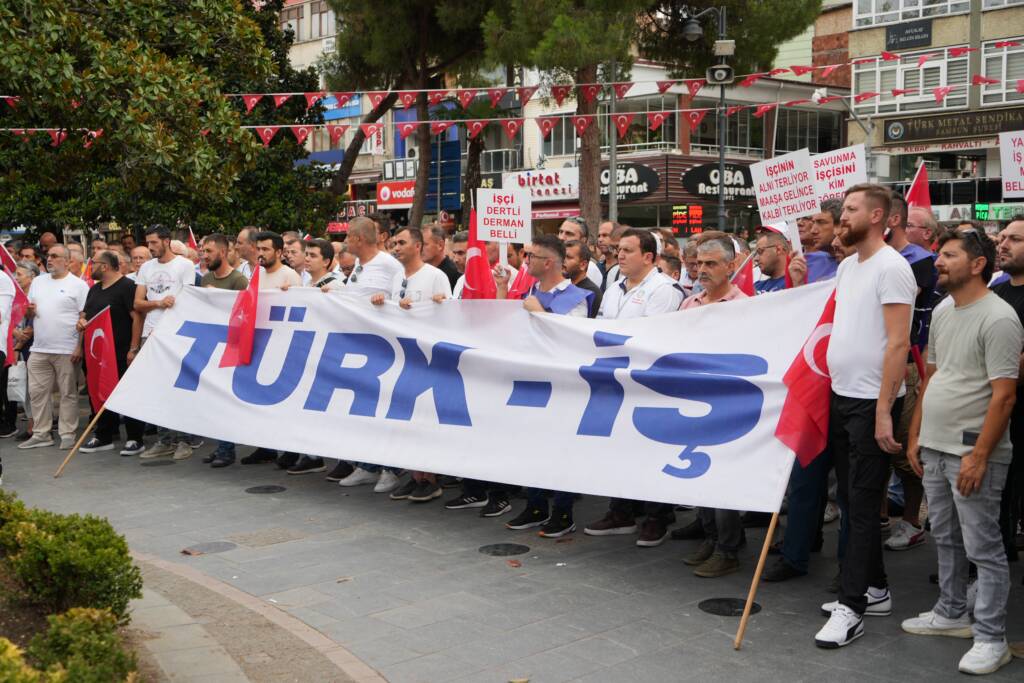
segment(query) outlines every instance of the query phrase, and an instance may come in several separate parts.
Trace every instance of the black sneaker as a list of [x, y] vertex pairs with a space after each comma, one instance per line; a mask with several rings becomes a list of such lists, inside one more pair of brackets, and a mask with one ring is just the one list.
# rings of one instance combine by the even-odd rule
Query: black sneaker
[[249, 455], [242, 458], [240, 462], [244, 465], [261, 464], [275, 461], [277, 458], [277, 453], [276, 451], [264, 448], [257, 448], [254, 452]]
[[0, 427], [0, 438], [9, 438], [16, 435], [18, 431], [17, 427], [12, 425], [4, 425]]
[[390, 499], [395, 500], [407, 500], [420, 483], [410, 478], [407, 482], [396, 489], [389, 494]]
[[550, 516], [547, 509], [527, 507], [524, 511], [510, 521], [506, 523], [506, 528], [513, 530], [522, 530], [532, 528], [543, 525], [549, 522]]
[[507, 494], [500, 494], [495, 496], [490, 497], [486, 505], [481, 512], [481, 517], [497, 517], [511, 511], [511, 506]]
[[120, 456], [128, 456], [137, 455], [143, 452], [145, 449], [143, 442], [134, 440], [129, 440], [125, 442], [124, 447], [120, 452]]
[[302, 456], [296, 463], [287, 470], [288, 475], [299, 475], [303, 474], [323, 472], [327, 469], [323, 459], [319, 457], [314, 457]]
[[281, 469], [289, 470], [294, 466], [299, 463], [302, 456], [298, 453], [286, 452], [278, 455], [275, 461], [278, 468]]
[[780, 557], [771, 565], [765, 568], [762, 575], [762, 579], [767, 582], [780, 582], [807, 575], [805, 571], [801, 571], [795, 568]]
[[488, 497], [481, 497], [470, 495], [461, 495], [458, 497], [450, 500], [445, 503], [445, 508], [451, 510], [485, 507], [488, 503]]
[[85, 453], [89, 453], [114, 450], [114, 446], [112, 442], [108, 441], [103, 441], [96, 436], [91, 436], [79, 450]]
[[461, 481], [456, 477], [448, 475], [438, 475], [437, 480], [439, 485], [444, 489], [457, 488], [461, 487]]
[[339, 461], [325, 479], [332, 482], [337, 482], [347, 477], [354, 472], [354, 466], [350, 463], [346, 461]]
[[428, 480], [423, 480], [418, 483], [408, 497], [409, 502], [414, 502], [423, 503], [428, 502], [442, 495], [442, 489], [436, 482], [432, 482]]
[[685, 526], [675, 529], [671, 533], [672, 540], [702, 540], [705, 536], [703, 525], [699, 519], [696, 519]]
[[216, 458], [218, 454], [216, 450], [212, 451], [206, 456], [202, 458], [202, 463], [207, 464], [211, 464]]
[[560, 512], [556, 510], [545, 524], [541, 528], [538, 535], [547, 538], [559, 538], [575, 531], [576, 527], [573, 521], [571, 512]]
[[210, 465], [213, 468], [223, 468], [232, 465], [235, 461], [235, 454], [218, 454], [212, 461]]

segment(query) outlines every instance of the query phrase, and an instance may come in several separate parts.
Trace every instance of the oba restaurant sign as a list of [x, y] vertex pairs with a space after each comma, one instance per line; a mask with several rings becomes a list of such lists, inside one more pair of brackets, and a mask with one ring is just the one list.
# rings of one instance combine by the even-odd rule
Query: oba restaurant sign
[[[617, 200], [623, 202], [634, 201], [645, 197], [653, 193], [660, 186], [660, 178], [657, 172], [648, 166], [641, 164], [625, 163], [617, 165], [616, 172], [616, 178]], [[609, 194], [611, 174], [610, 169], [606, 168], [601, 171], [600, 178], [600, 193], [603, 200], [607, 200]]]
[[579, 172], [577, 167], [562, 168], [550, 170], [544, 169], [510, 173], [503, 174], [502, 189], [520, 189], [528, 191], [533, 203], [554, 202], [577, 200], [579, 196]]
[[377, 202], [378, 206], [391, 209], [408, 208], [412, 206], [415, 193], [415, 180], [408, 180], [406, 181], [378, 182], [377, 186]]
[[691, 194], [706, 199], [717, 199], [722, 191], [727, 201], [751, 199], [755, 198], [755, 189], [749, 167], [736, 164], [726, 163], [724, 169], [724, 174], [720, 174], [719, 164], [707, 164], [695, 166], [683, 173], [681, 179], [684, 189]]

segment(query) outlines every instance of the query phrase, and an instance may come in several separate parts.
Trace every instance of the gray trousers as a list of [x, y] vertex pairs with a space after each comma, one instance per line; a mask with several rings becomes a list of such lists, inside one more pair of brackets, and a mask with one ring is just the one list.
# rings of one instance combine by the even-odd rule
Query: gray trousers
[[940, 597], [933, 610], [939, 615], [952, 619], [962, 617], [967, 610], [968, 563], [976, 564], [978, 576], [973, 630], [975, 641], [996, 642], [1004, 640], [1006, 609], [1009, 593], [1009, 571], [999, 523], [1001, 493], [1008, 473], [1008, 465], [989, 462], [979, 490], [965, 498], [958, 491], [956, 485], [961, 463], [961, 457], [922, 447], [921, 458], [924, 469], [923, 484], [928, 504], [931, 531], [937, 551]]
[[739, 511], [700, 507], [698, 511], [698, 517], [705, 532], [706, 537], [715, 541], [717, 551], [727, 557], [736, 558], [742, 534], [742, 525]]

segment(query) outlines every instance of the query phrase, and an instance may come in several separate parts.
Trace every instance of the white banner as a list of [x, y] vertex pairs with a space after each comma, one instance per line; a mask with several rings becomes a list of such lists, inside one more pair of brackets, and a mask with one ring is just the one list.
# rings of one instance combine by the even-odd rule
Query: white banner
[[859, 184], [868, 182], [865, 149], [864, 144], [860, 144], [823, 153], [812, 157], [815, 184], [819, 200], [824, 201], [831, 198], [842, 198], [847, 188]]
[[814, 328], [832, 287], [826, 283], [649, 318], [622, 320], [591, 320], [525, 312], [519, 302], [467, 301], [417, 304], [407, 311], [390, 304], [377, 307], [346, 294], [294, 288], [286, 292], [261, 291], [252, 366], [218, 368], [234, 293], [185, 287], [107, 402], [111, 410], [165, 427], [238, 443], [535, 487], [653, 501], [764, 511], [778, 510], [794, 457], [773, 435], [786, 394], [782, 377]]
[[1002, 187], [1003, 198], [1017, 198], [1024, 197], [1024, 131], [999, 133], [999, 142], [1001, 165]]
[[784, 220], [791, 221], [821, 212], [808, 148], [800, 150], [751, 164], [750, 169], [756, 192], [757, 201], [762, 223], [767, 224]]

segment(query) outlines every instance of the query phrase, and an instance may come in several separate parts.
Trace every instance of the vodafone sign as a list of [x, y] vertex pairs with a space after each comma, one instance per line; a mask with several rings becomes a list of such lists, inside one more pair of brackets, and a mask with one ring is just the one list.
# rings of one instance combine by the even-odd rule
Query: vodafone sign
[[383, 208], [408, 208], [412, 206], [415, 192], [415, 180], [407, 180], [405, 181], [379, 182], [377, 185], [377, 206]]

